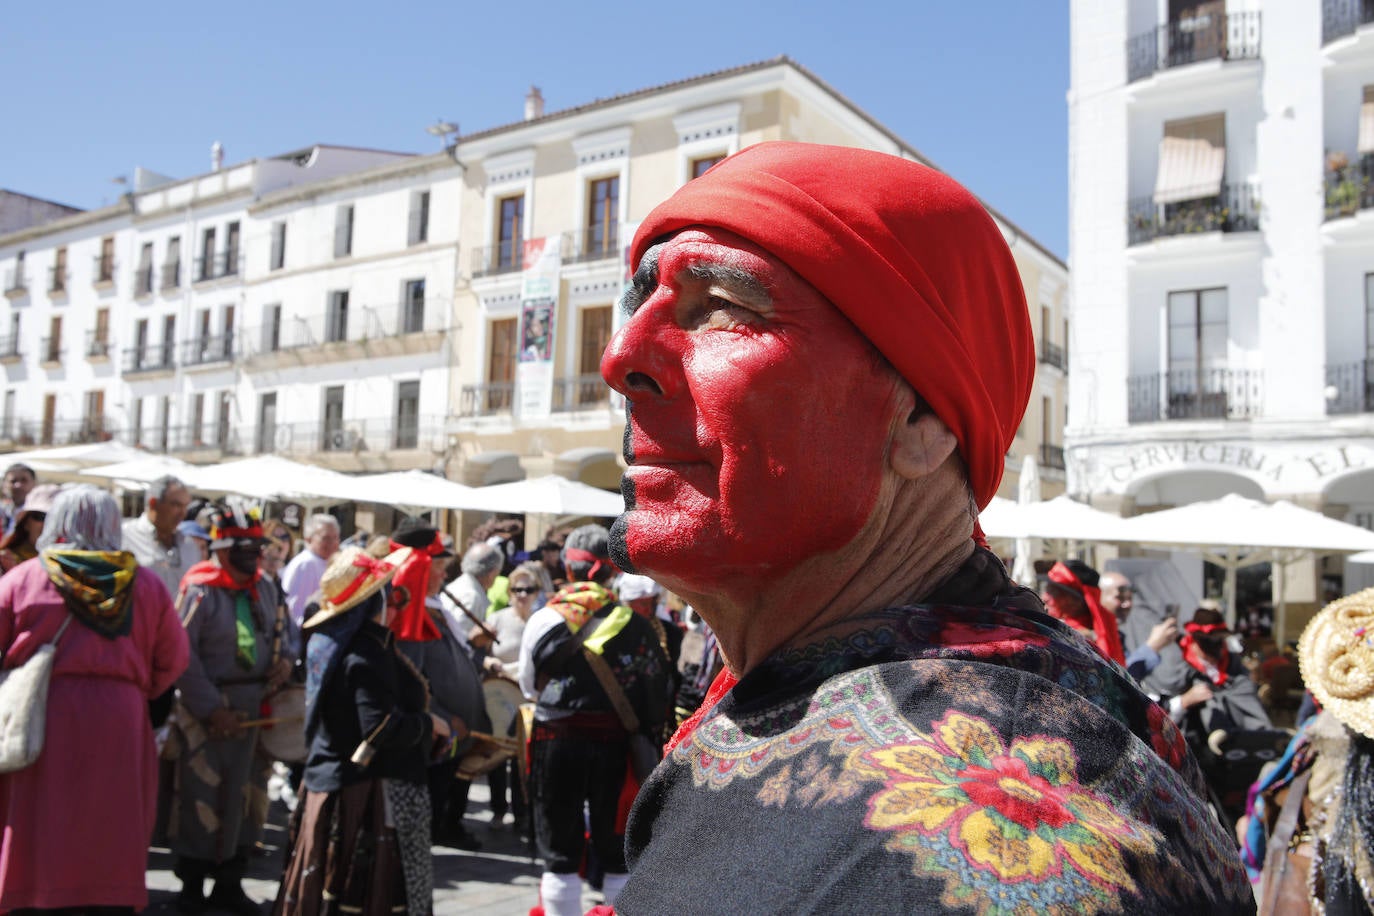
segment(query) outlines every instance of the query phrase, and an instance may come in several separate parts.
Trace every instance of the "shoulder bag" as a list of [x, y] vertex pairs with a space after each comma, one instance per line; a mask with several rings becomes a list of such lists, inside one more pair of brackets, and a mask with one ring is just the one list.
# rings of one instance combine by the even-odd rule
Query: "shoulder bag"
[[38, 648], [31, 658], [18, 667], [0, 674], [0, 773], [14, 772], [32, 765], [41, 753], [45, 739], [46, 704], [57, 643], [72, 620], [69, 613], [51, 641]]
[[640, 730], [640, 724], [624, 690], [603, 657], [584, 647], [583, 654], [613, 706], [623, 726], [628, 733], [628, 746], [631, 769], [637, 782], [642, 785], [653, 771], [661, 759], [660, 749], [651, 738]]

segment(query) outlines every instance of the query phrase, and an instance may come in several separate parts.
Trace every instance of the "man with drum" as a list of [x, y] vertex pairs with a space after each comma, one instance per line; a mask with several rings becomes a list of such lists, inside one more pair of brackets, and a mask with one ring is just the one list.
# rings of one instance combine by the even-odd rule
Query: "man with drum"
[[[263, 537], [258, 513], [230, 500], [210, 511], [211, 559], [192, 566], [184, 576], [176, 604], [190, 643], [189, 667], [177, 683], [182, 708], [177, 713], [183, 746], [175, 768], [169, 843], [176, 858], [175, 873], [184, 882], [176, 904], [185, 912], [198, 912], [210, 907], [242, 914], [258, 914], [258, 906], [240, 886], [257, 835], [248, 813], [255, 795], [267, 791], [261, 770], [253, 764], [259, 730], [240, 724], [259, 715], [263, 701], [287, 681], [298, 650], [286, 630], [285, 614], [278, 614], [275, 589], [259, 587], [259, 556]], [[204, 892], [205, 878], [214, 878], [214, 891], [207, 897]]]
[[392, 548], [409, 547], [415, 549], [393, 579], [393, 595], [398, 601], [389, 625], [396, 636], [398, 648], [426, 677], [431, 694], [430, 711], [449, 723], [453, 743], [441, 760], [430, 762], [429, 777], [433, 842], [460, 849], [476, 850], [481, 844], [462, 825], [470, 783], [454, 779], [462, 756], [473, 744], [469, 731], [488, 732], [480, 673], [463, 645], [457, 639], [438, 598], [446, 579], [447, 563], [455, 554], [444, 545], [437, 529], [407, 520], [392, 536]]

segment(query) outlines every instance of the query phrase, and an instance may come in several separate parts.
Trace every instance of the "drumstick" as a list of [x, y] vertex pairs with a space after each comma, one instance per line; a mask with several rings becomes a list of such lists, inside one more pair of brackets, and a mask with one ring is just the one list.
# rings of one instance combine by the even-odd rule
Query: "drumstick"
[[497, 634], [482, 621], [477, 618], [445, 585], [442, 590], [458, 608], [490, 638], [494, 642], [498, 640]]
[[271, 717], [245, 720], [238, 721], [239, 727], [243, 728], [263, 726], [268, 726], [285, 723], [302, 722], [306, 718], [302, 715], [295, 716]]

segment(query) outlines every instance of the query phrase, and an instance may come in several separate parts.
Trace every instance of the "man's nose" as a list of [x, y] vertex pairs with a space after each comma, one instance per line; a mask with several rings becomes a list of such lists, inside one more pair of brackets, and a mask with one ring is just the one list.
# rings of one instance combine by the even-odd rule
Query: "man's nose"
[[662, 337], [665, 331], [672, 332], [654, 320], [654, 314], [646, 304], [630, 318], [611, 340], [603, 354], [600, 366], [601, 374], [608, 385], [633, 403], [654, 397], [671, 397], [677, 388], [673, 381], [676, 371], [674, 362]]

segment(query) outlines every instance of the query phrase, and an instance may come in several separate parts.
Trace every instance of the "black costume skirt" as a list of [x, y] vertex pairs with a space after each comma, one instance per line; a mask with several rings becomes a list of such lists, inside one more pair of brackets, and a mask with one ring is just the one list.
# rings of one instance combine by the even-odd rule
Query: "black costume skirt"
[[429, 795], [424, 787], [390, 782], [393, 826], [387, 826], [387, 784], [382, 780], [373, 780], [332, 792], [320, 793], [306, 790], [290, 822], [291, 849], [273, 911], [274, 916], [389, 916], [402, 912], [423, 916], [431, 912], [432, 880], [429, 871]]

